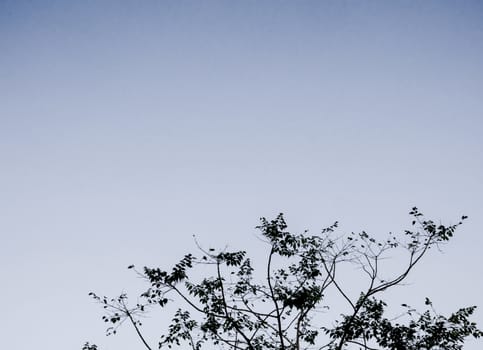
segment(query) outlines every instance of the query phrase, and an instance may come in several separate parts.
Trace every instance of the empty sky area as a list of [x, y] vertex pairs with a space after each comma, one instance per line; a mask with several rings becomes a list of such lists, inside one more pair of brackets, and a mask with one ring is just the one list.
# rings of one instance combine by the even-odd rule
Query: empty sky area
[[[139, 282], [126, 268], [129, 264], [169, 267], [186, 253], [196, 249], [192, 235], [206, 246], [240, 248], [262, 255], [265, 247], [255, 238], [258, 219], [284, 212], [291, 230], [315, 232], [339, 219], [341, 233], [364, 229], [377, 235], [403, 231], [411, 221], [407, 214], [413, 205], [438, 222], [454, 223], [464, 214], [470, 216], [452, 242], [430, 256], [391, 299], [420, 305], [428, 295], [443, 314], [471, 304], [481, 306], [474, 319], [483, 327], [483, 42], [483, 3], [479, 1], [59, 1], [0, 1], [0, 287], [2, 348], [11, 350], [40, 349], [61, 350], [80, 349], [85, 340], [97, 343], [102, 350], [141, 349], [133, 330], [125, 326], [116, 337], [105, 337], [99, 309], [86, 295], [90, 290], [111, 295], [124, 291], [136, 293]], [[146, 320], [148, 334], [155, 342], [169, 316], [162, 314]], [[483, 341], [471, 340], [464, 350], [481, 350]]]

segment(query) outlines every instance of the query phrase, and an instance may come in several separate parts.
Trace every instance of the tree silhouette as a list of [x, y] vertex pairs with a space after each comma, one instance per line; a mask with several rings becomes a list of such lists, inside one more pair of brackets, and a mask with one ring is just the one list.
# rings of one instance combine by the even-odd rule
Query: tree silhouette
[[[425, 219], [416, 207], [410, 211], [413, 230], [406, 230], [399, 238], [391, 234], [383, 241], [377, 240], [365, 232], [337, 235], [337, 222], [315, 235], [290, 233], [282, 214], [272, 221], [262, 218], [258, 228], [267, 246], [266, 264], [262, 271], [256, 271], [245, 251], [205, 250], [198, 243], [199, 255], [187, 254], [169, 271], [146, 267], [139, 271], [132, 265], [128, 267], [148, 282], [149, 287], [140, 296], [141, 301], [130, 307], [126, 293], [112, 299], [89, 293], [105, 310], [104, 321], [110, 325], [106, 334], [114, 334], [125, 320], [133, 326], [143, 346], [149, 350], [155, 349], [141, 332], [140, 316], [157, 306], [162, 308], [171, 303], [179, 307], [166, 331], [157, 342], [159, 348], [178, 346], [184, 343], [194, 350], [207, 349], [247, 349], [251, 350], [272, 349], [286, 350], [317, 349], [337, 350], [348, 349], [434, 350], [438, 349], [453, 350], [462, 349], [465, 339], [470, 336], [477, 338], [483, 334], [469, 319], [476, 307], [464, 307], [447, 316], [438, 314], [429, 298], [425, 298], [426, 309], [420, 312], [405, 303], [396, 306], [401, 309], [396, 317], [388, 318], [388, 305], [381, 298], [381, 293], [401, 284], [422, 260], [431, 248], [439, 248], [451, 238], [465, 216], [457, 224], [446, 226]], [[356, 267], [366, 280], [357, 297], [347, 291], [344, 274], [339, 272], [346, 267]], [[384, 258], [403, 252], [406, 257], [403, 266], [388, 277], [381, 272]], [[331, 298], [338, 298], [344, 301], [343, 311], [327, 321], [328, 309], [332, 306]], [[207, 269], [212, 272], [210, 276], [196, 279], [196, 269]], [[82, 350], [96, 350], [97, 346], [86, 343]]]

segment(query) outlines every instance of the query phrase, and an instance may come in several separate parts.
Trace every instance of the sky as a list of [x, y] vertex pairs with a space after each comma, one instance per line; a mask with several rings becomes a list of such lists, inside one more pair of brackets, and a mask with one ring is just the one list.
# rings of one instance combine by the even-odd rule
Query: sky
[[[413, 205], [438, 222], [455, 223], [462, 214], [470, 216], [451, 243], [430, 255], [399, 293], [416, 304], [427, 295], [446, 313], [471, 304], [482, 308], [473, 318], [483, 327], [482, 231], [483, 225], [483, 3], [476, 1], [111, 1], [0, 1], [0, 287], [2, 344], [6, 349], [80, 349], [85, 340], [97, 343], [104, 350], [142, 348], [131, 328], [125, 326], [117, 336], [105, 338], [100, 309], [86, 295], [91, 291], [109, 295], [137, 289], [141, 283], [125, 268], [130, 264], [169, 267], [186, 253], [196, 250], [193, 234], [206, 246], [247, 250], [260, 255], [266, 248], [255, 237], [259, 217], [271, 218], [283, 211], [292, 230], [316, 232], [338, 220], [341, 233], [364, 230], [378, 235], [402, 231], [411, 220], [407, 214]], [[168, 315], [162, 314], [145, 322], [155, 325], [154, 344]], [[469, 341], [464, 350], [480, 349], [482, 341]]]

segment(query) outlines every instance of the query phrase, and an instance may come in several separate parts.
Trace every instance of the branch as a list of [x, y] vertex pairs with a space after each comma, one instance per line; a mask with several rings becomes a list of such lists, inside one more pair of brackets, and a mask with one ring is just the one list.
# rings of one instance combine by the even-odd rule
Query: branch
[[281, 320], [281, 316], [278, 304], [275, 297], [271, 281], [271, 265], [272, 257], [274, 253], [274, 249], [272, 246], [269, 256], [267, 267], [267, 279], [268, 285], [270, 290], [271, 298], [273, 301], [275, 308], [277, 316], [277, 321], [279, 337], [281, 345], [281, 350], [284, 350], [285, 348]]
[[220, 285], [220, 287], [222, 298], [224, 310], [225, 310], [226, 318], [232, 322], [237, 332], [238, 333], [242, 336], [247, 343], [249, 349], [253, 349], [253, 347], [251, 344], [250, 338], [248, 338], [242, 330], [241, 330], [236, 321], [232, 320], [231, 316], [229, 316], [225, 294], [223, 285], [223, 281], [221, 276], [220, 267], [220, 263], [218, 259], [217, 266], [217, 274]]
[[150, 347], [141, 333], [138, 326], [136, 322], [133, 318], [130, 312], [126, 306], [124, 302], [122, 302], [122, 304], [125, 308], [125, 310], [124, 311], [130, 320], [132, 324], [135, 329], [137, 334], [146, 348], [149, 350], [152, 350], [152, 348]]

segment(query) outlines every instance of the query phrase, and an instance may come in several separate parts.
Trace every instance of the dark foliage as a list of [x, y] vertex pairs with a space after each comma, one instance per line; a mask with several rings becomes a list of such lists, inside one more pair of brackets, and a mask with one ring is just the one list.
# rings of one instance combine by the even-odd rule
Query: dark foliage
[[[141, 295], [142, 302], [129, 307], [125, 293], [114, 299], [89, 294], [107, 310], [103, 320], [110, 325], [106, 332], [113, 335], [126, 319], [135, 329], [143, 345], [149, 350], [153, 349], [141, 332], [139, 317], [153, 306], [164, 307], [171, 302], [179, 306], [168, 329], [158, 342], [158, 348], [187, 345], [194, 350], [219, 348], [256, 350], [269, 349], [287, 350], [316, 349], [338, 350], [347, 349], [434, 350], [440, 349], [453, 350], [461, 349], [466, 338], [470, 336], [477, 338], [483, 334], [469, 318], [475, 310], [475, 306], [462, 308], [448, 316], [438, 315], [429, 299], [425, 299], [426, 310], [419, 312], [405, 304], [401, 304], [402, 314], [395, 318], [387, 318], [387, 305], [381, 298], [382, 292], [401, 284], [432, 247], [438, 247], [447, 242], [464, 219], [454, 225], [444, 226], [425, 219], [416, 207], [411, 212], [413, 230], [407, 230], [400, 239], [391, 234], [387, 240], [378, 241], [365, 232], [335, 237], [336, 223], [316, 235], [290, 233], [282, 214], [270, 221], [262, 218], [259, 228], [263, 240], [268, 244], [266, 263], [263, 271], [255, 271], [245, 251], [232, 252], [200, 249], [201, 257], [187, 254], [170, 271], [146, 267], [138, 272], [133, 265], [128, 266], [148, 282], [149, 287]], [[360, 288], [360, 294], [354, 300], [345, 289], [343, 277], [336, 273], [344, 265], [356, 266], [367, 277], [367, 284]], [[407, 259], [399, 272], [395, 272], [392, 277], [381, 279], [381, 260], [397, 250], [405, 252]], [[329, 308], [330, 300], [324, 296], [337, 294], [346, 304], [346, 310], [338, 318], [327, 321], [319, 312]], [[203, 267], [213, 270], [212, 275], [196, 282], [194, 269]], [[96, 350], [97, 346], [86, 343], [82, 350]]]

